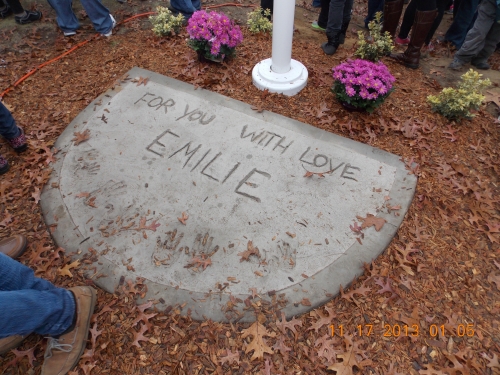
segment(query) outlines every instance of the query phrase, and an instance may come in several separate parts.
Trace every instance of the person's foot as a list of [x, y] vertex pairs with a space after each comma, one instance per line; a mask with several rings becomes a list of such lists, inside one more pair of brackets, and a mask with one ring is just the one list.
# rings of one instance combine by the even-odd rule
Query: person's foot
[[41, 19], [42, 17], [42, 13], [38, 11], [25, 11], [25, 15], [23, 16], [15, 16], [15, 22], [19, 24], [28, 24]]
[[85, 349], [89, 331], [90, 321], [95, 307], [96, 297], [96, 293], [94, 289], [88, 286], [76, 287], [67, 289], [72, 292], [75, 298], [75, 305], [76, 323], [71, 331], [62, 335], [58, 339], [49, 337], [43, 365], [41, 375], [61, 375], [66, 374], [76, 366]]
[[0, 155], [0, 175], [2, 175], [6, 173], [10, 168], [10, 167], [7, 160], [4, 157]]
[[472, 65], [478, 69], [483, 70], [489, 70], [491, 68], [489, 64], [488, 63], [483, 61], [484, 62], [472, 62]]
[[13, 349], [17, 348], [27, 336], [15, 335], [14, 336], [10, 336], [5, 338], [0, 339], [0, 355], [2, 355]]
[[73, 36], [76, 35], [76, 31], [66, 31], [65, 33], [64, 31], [64, 36], [67, 37]]
[[6, 5], [0, 9], [0, 18], [5, 18], [12, 14], [12, 9], [7, 5]]
[[12, 139], [7, 140], [11, 147], [18, 153], [20, 153], [26, 150], [28, 146], [26, 142], [26, 139], [25, 134], [22, 128], [18, 127], [19, 131], [20, 131], [20, 135]]
[[0, 252], [8, 256], [13, 259], [16, 259], [24, 253], [26, 249], [27, 245], [27, 240], [25, 236], [21, 235], [16, 235], [11, 237], [0, 240]]
[[398, 35], [395, 39], [395, 43], [399, 45], [408, 45], [410, 43], [410, 39], [408, 37], [406, 38], [400, 38]]
[[435, 47], [434, 46], [431, 41], [431, 43], [427, 44], [429, 45], [424, 44], [422, 48], [422, 53], [426, 53], [434, 51]]
[[450, 69], [457, 70], [459, 70], [467, 63], [455, 57], [448, 67]]
[[315, 30], [325, 32], [326, 30], [327, 29], [322, 27], [316, 22], [318, 21], [313, 21], [311, 25], [311, 27]]
[[110, 37], [112, 34], [112, 30], [114, 29], [116, 25], [116, 21], [112, 15], [111, 14], [109, 15], [112, 21], [112, 26], [110, 30], [106, 33], [102, 33], [101, 36], [108, 37]]

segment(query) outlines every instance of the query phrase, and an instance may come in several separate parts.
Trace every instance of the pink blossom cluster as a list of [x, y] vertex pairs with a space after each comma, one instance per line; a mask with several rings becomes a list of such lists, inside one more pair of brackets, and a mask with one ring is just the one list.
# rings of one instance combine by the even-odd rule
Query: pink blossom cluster
[[219, 55], [222, 46], [225, 46], [229, 48], [234, 48], [243, 41], [243, 36], [239, 26], [234, 24], [224, 13], [218, 13], [214, 11], [208, 13], [203, 10], [194, 13], [188, 22], [187, 30], [191, 39], [208, 42], [211, 46], [210, 53], [215, 56]]
[[374, 100], [380, 96], [384, 96], [391, 92], [395, 79], [390, 73], [386, 66], [381, 62], [376, 63], [360, 59], [349, 60], [333, 68], [333, 78], [342, 83], [348, 96], [353, 97], [357, 95], [363, 99]]

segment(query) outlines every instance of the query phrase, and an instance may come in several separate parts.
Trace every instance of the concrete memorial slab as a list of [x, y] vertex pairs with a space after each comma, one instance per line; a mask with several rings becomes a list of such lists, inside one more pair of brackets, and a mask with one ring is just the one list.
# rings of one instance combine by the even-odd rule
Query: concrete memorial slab
[[[56, 243], [77, 258], [91, 255], [96, 262], [86, 265], [87, 275], [99, 286], [111, 292], [126, 280], [144, 279], [147, 290], [144, 299], [160, 301], [157, 307], [183, 305], [182, 313], [190, 312], [194, 318], [254, 320], [244, 301], [255, 292], [264, 299], [279, 298], [287, 316], [296, 315], [325, 302], [362, 272], [363, 263], [373, 260], [387, 247], [402, 221], [414, 194], [416, 181], [397, 156], [270, 112], [257, 113], [247, 104], [135, 67], [128, 73], [129, 79], [98, 97], [67, 128], [54, 145], [60, 150], [51, 178], [43, 192], [41, 202], [46, 222], [52, 229]], [[362, 225], [357, 218], [374, 214], [382, 228], [365, 227], [362, 240], [357, 232]]]

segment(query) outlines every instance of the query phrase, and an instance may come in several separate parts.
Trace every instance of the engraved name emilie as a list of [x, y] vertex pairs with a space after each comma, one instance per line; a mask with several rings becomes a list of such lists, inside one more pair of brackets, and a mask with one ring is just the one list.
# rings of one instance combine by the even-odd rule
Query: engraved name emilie
[[[176, 155], [186, 159], [182, 161], [182, 168], [189, 167], [191, 172], [197, 172], [207, 177], [215, 183], [224, 184], [233, 177], [242, 164], [239, 160], [230, 165], [222, 165], [221, 160], [223, 155], [221, 151], [204, 148], [202, 144], [194, 144], [192, 140], [184, 139], [172, 129], [166, 129], [147, 145], [146, 150], [161, 157], [170, 159]], [[360, 168], [343, 161], [339, 161], [324, 154], [315, 153], [310, 146], [298, 152], [293, 147], [294, 141], [283, 135], [264, 130], [251, 130], [248, 125], [243, 125], [240, 135], [241, 140], [253, 143], [282, 155], [291, 152], [297, 153], [297, 159], [306, 170], [308, 166], [314, 168], [324, 168], [324, 172], [332, 173], [339, 171], [338, 177], [356, 181], [356, 171], [360, 172]], [[250, 167], [244, 177], [237, 182], [234, 192], [260, 203], [261, 199], [250, 189], [255, 189], [265, 180], [271, 180], [271, 173], [256, 167]], [[177, 105], [174, 99], [167, 98], [151, 93], [146, 93], [133, 104], [138, 105], [146, 105], [156, 111], [161, 110], [166, 114]], [[175, 121], [185, 120], [205, 126], [211, 123], [216, 119], [216, 115], [209, 113], [198, 108], [192, 108], [186, 103], [181, 116], [175, 118]], [[172, 145], [172, 141], [179, 146], [172, 152], [167, 152], [167, 144]], [[192, 164], [188, 165], [192, 160]]]

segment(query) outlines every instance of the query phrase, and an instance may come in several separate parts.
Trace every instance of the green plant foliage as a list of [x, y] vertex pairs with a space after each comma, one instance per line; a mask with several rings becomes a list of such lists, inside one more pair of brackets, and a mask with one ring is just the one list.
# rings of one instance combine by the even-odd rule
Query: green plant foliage
[[492, 84], [489, 79], [481, 80], [482, 74], [470, 69], [467, 73], [463, 74], [457, 88], [444, 88], [441, 93], [435, 96], [433, 95], [428, 96], [427, 99], [430, 103], [433, 110], [441, 114], [450, 120], [454, 120], [459, 121], [463, 118], [472, 118], [471, 109], [478, 109], [485, 97], [480, 92]]
[[153, 31], [155, 35], [160, 36], [167, 36], [173, 33], [178, 34], [183, 26], [184, 18], [182, 14], [175, 16], [172, 13], [168, 8], [159, 6], [157, 9], [157, 14], [149, 17], [150, 20], [153, 25]]
[[271, 14], [269, 9], [264, 10], [260, 7], [258, 7], [253, 11], [248, 14], [247, 24], [249, 31], [253, 33], [266, 32], [272, 32], [273, 26], [271, 22], [268, 18]]
[[382, 14], [381, 12], [377, 12], [374, 19], [368, 25], [370, 36], [369, 40], [366, 39], [363, 31], [358, 31], [358, 48], [354, 55], [362, 59], [375, 62], [380, 60], [381, 57], [390, 54], [394, 48], [392, 38], [388, 32], [382, 33], [382, 25], [381, 20]]

